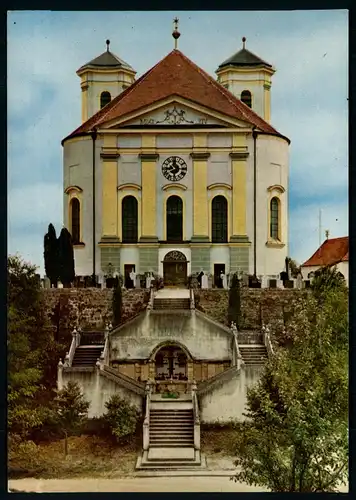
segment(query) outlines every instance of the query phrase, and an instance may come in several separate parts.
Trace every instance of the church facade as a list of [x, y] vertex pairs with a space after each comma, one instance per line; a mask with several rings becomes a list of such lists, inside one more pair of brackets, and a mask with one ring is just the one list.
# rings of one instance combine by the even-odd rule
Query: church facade
[[213, 276], [213, 283], [218, 284], [220, 275], [238, 271], [257, 276], [277, 277], [283, 269], [288, 250], [288, 196], [289, 140], [271, 126], [271, 79], [275, 71], [273, 67], [246, 49], [243, 38], [243, 48], [219, 66], [215, 80], [176, 48], [138, 79], [133, 68], [110, 51], [109, 40], [105, 52], [79, 69], [77, 73], [81, 80], [82, 110], [82, 124], [62, 141], [64, 156], [64, 223], [72, 235], [75, 253], [76, 275], [81, 276], [102, 276], [112, 272], [122, 274], [127, 282], [132, 270], [137, 274], [153, 273], [161, 275], [166, 285], [182, 285], [190, 274], [203, 271]]

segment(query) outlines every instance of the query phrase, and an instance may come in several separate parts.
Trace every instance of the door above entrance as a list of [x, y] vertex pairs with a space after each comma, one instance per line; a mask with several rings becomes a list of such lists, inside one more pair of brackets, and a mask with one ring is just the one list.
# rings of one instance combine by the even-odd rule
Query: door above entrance
[[174, 250], [167, 253], [164, 258], [163, 263], [163, 273], [164, 285], [167, 286], [185, 287], [187, 283], [187, 260], [184, 254], [178, 250]]

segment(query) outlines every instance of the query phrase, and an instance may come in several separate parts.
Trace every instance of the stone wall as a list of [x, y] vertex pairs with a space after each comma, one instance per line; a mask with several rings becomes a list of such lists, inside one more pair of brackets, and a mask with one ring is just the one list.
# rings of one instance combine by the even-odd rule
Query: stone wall
[[[54, 335], [58, 340], [63, 339], [67, 340], [74, 328], [80, 326], [84, 329], [103, 329], [107, 323], [113, 320], [112, 309], [112, 289], [80, 288], [72, 288], [68, 289], [43, 289], [46, 307], [46, 314], [53, 330]], [[149, 290], [139, 289], [126, 290], [122, 292], [122, 321], [124, 322], [133, 317], [146, 308], [149, 297]]]
[[[307, 290], [287, 289], [263, 289], [241, 288], [241, 329], [253, 329], [260, 328], [262, 321], [266, 324], [273, 321], [282, 321], [287, 320], [293, 313], [294, 307], [298, 303], [309, 293]], [[195, 290], [195, 302], [196, 308], [223, 324], [228, 326], [228, 290], [217, 289], [203, 290]]]

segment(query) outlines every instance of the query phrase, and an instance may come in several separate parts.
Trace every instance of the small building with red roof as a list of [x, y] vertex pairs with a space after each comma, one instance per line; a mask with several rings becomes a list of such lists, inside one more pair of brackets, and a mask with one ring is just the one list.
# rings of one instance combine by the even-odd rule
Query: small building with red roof
[[347, 285], [348, 283], [349, 265], [348, 267], [349, 259], [349, 237], [340, 237], [336, 238], [326, 239], [322, 244], [310, 258], [302, 264], [301, 269], [302, 275], [305, 280], [310, 279], [317, 270], [323, 267], [335, 267], [345, 278]]

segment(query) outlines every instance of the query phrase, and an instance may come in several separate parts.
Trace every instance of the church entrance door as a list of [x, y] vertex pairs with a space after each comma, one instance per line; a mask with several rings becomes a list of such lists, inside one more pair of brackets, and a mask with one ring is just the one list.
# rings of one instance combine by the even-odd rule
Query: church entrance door
[[167, 253], [163, 261], [163, 277], [165, 286], [172, 286], [185, 287], [187, 280], [187, 261], [185, 256], [182, 252], [176, 251], [172, 251]]

